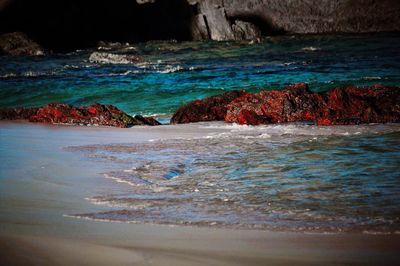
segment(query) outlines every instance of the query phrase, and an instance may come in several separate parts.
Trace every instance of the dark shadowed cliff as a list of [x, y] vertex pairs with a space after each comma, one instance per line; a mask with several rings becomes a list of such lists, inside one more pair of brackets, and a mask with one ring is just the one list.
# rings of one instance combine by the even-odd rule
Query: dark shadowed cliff
[[233, 0], [229, 1], [219, 0], [107, 0], [89, 1], [79, 0], [0, 0], [0, 33], [23, 32], [45, 48], [58, 51], [65, 51], [93, 46], [100, 40], [126, 42], [137, 42], [158, 39], [197, 40], [233, 40], [256, 39], [262, 36], [285, 33], [322, 33], [339, 32], [350, 33], [396, 31], [400, 30], [400, 1], [396, 0], [278, 0]]

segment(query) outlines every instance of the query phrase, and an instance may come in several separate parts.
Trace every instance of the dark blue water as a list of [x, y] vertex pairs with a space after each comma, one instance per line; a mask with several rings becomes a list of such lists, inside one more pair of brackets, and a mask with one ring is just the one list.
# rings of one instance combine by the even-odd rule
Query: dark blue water
[[[260, 44], [250, 44], [246, 42], [152, 42], [109, 49], [100, 48], [63, 55], [57, 54], [34, 58], [12, 58], [2, 57], [0, 63], [0, 107], [31, 106], [38, 106], [53, 102], [63, 102], [80, 105], [87, 105], [97, 102], [114, 105], [130, 113], [155, 114], [171, 114], [184, 102], [234, 89], [245, 89], [251, 91], [280, 87], [295, 82], [307, 82], [315, 92], [346, 84], [361, 85], [381, 84], [392, 85], [400, 85], [400, 34], [381, 34], [379, 35], [290, 36], [265, 38]], [[90, 62], [89, 57], [94, 52], [128, 55], [128, 54], [141, 55], [144, 60], [140, 63], [124, 63], [123, 57], [110, 61]]]

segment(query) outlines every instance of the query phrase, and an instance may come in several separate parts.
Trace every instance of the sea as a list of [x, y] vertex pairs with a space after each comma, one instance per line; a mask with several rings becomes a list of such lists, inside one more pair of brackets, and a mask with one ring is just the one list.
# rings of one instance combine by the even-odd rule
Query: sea
[[[112, 138], [106, 143], [63, 147], [65, 152], [74, 153], [106, 166], [107, 170], [97, 175], [115, 183], [108, 191], [100, 193], [89, 192], [85, 200], [97, 207], [84, 213], [65, 213], [65, 217], [117, 222], [216, 227], [225, 228], [327, 233], [350, 232], [385, 234], [400, 234], [400, 124], [374, 124], [350, 126], [318, 126], [307, 123], [297, 123], [254, 126], [244, 126], [219, 122], [196, 123], [184, 125], [169, 125], [169, 120], [176, 109], [187, 102], [232, 90], [242, 89], [252, 92], [281, 88], [295, 82], [307, 82], [312, 91], [319, 92], [346, 85], [366, 86], [377, 84], [400, 86], [400, 33], [394, 33], [352, 35], [292, 35], [265, 37], [259, 42], [195, 42], [153, 41], [136, 44], [111, 44], [65, 54], [51, 53], [36, 57], [1, 57], [0, 62], [0, 107], [29, 107], [45, 105], [52, 102], [86, 106], [94, 103], [111, 104], [130, 114], [140, 114], [154, 117], [163, 123], [157, 137], [140, 142], [114, 143]], [[163, 129], [191, 134], [162, 134]]]

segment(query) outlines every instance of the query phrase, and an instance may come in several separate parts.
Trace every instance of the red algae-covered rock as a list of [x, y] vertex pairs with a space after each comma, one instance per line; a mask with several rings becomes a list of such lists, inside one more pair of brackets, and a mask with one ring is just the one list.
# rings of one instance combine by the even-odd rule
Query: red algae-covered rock
[[336, 88], [326, 93], [325, 97], [326, 102], [321, 113], [322, 114], [317, 120], [318, 125], [344, 125], [349, 124], [372, 123], [400, 122], [400, 88], [394, 87], [387, 87], [380, 85], [376, 85], [363, 88], [354, 87]]
[[293, 122], [314, 122], [320, 125], [345, 125], [365, 123], [377, 123], [400, 122], [400, 88], [394, 87], [386, 87], [378, 85], [362, 88], [354, 87], [336, 88], [323, 94], [309, 92], [307, 84], [301, 83], [289, 86], [281, 91], [262, 91], [258, 93], [245, 95], [234, 100], [227, 106], [227, 113], [225, 117], [225, 121], [251, 125], [274, 123]]
[[[232, 101], [227, 107], [227, 112], [225, 117], [225, 121], [252, 125], [256, 124], [277, 123], [314, 120], [319, 114], [320, 107], [323, 105], [323, 97], [320, 95], [309, 91], [307, 84], [299, 83], [287, 87], [280, 91], [276, 90], [264, 91], [254, 94], [247, 94]], [[248, 118], [250, 113], [254, 114], [251, 119], [244, 119], [243, 114], [244, 109], [245, 110]], [[254, 123], [254, 117], [258, 117], [256, 123]]]
[[247, 94], [242, 90], [240, 91], [230, 91], [219, 95], [208, 97], [202, 100], [196, 100], [189, 103], [179, 108], [176, 112], [171, 119], [171, 124], [188, 123], [195, 122], [224, 120], [226, 113], [228, 104], [238, 97]]
[[400, 87], [387, 87], [380, 85], [359, 88], [351, 86], [342, 88], [336, 88], [324, 93], [314, 93], [310, 91], [306, 83], [298, 83], [286, 87], [282, 90], [265, 90], [254, 94], [238, 91], [210, 97], [192, 102], [180, 108], [171, 120], [172, 123], [182, 123], [203, 121], [222, 120], [233, 123], [252, 125], [293, 122], [311, 122], [321, 125], [345, 125], [365, 123], [377, 123], [400, 122]]
[[160, 125], [157, 121], [152, 118], [145, 118], [141, 116], [133, 117], [123, 112], [117, 108], [111, 105], [107, 105], [95, 104], [88, 107], [76, 107], [66, 104], [49, 104], [49, 105], [37, 108], [6, 108], [0, 109], [0, 120], [14, 120], [19, 119], [28, 120], [31, 122], [35, 122], [57, 124], [84, 125], [96, 125], [118, 127], [124, 128], [136, 125]]

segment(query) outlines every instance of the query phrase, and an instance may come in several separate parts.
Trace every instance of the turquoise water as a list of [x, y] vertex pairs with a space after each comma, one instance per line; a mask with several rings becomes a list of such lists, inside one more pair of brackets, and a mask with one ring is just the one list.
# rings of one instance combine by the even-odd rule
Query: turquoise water
[[[247, 42], [151, 42], [110, 49], [101, 47], [91, 50], [79, 51], [65, 55], [57, 54], [33, 58], [12, 58], [2, 57], [0, 63], [0, 107], [39, 106], [52, 102], [63, 102], [79, 105], [87, 105], [97, 102], [115, 105], [128, 113], [155, 114], [171, 115], [179, 105], [194, 99], [221, 93], [228, 90], [241, 89], [256, 91], [261, 89], [280, 88], [285, 85], [296, 82], [307, 82], [315, 92], [346, 84], [361, 85], [381, 84], [392, 85], [400, 85], [400, 34], [381, 34], [380, 35], [286, 36], [265, 38], [261, 43], [251, 44]], [[142, 63], [117, 64], [121, 61], [93, 63], [88, 60], [94, 51], [112, 54], [132, 54], [143, 56]]]

